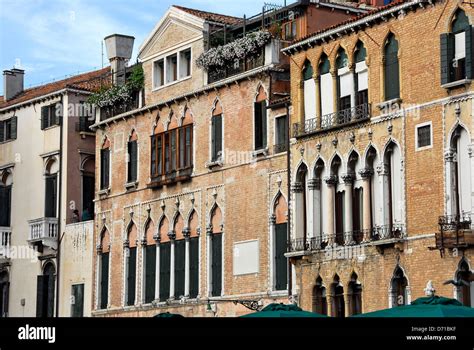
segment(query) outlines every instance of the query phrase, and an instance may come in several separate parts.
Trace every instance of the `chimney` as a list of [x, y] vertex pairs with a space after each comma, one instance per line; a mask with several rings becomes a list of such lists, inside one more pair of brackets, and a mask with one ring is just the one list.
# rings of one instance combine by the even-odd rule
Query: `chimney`
[[24, 70], [14, 68], [10, 70], [3, 70], [4, 80], [4, 101], [10, 100], [16, 96], [24, 90]]
[[107, 52], [108, 58], [111, 64], [111, 68], [113, 75], [113, 80], [114, 84], [123, 84], [125, 81], [125, 74], [122, 74], [125, 72], [126, 64], [130, 59], [132, 54], [134, 41], [135, 37], [131, 36], [119, 34], [113, 34], [104, 38]]

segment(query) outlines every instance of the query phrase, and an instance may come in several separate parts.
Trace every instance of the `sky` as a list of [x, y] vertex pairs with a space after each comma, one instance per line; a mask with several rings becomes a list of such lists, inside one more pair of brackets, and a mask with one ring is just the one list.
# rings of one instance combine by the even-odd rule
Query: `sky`
[[[174, 4], [197, 9], [241, 17], [245, 14], [249, 17], [261, 11], [264, 0], [59, 0], [0, 0], [0, 67], [2, 71], [16, 67], [25, 70], [25, 88], [65, 78], [67, 76], [100, 68], [102, 64], [101, 42], [105, 36], [115, 33], [135, 36], [134, 52], [131, 60], [135, 60], [138, 48], [170, 6]], [[104, 65], [108, 64], [104, 46]], [[0, 83], [0, 96], [3, 92], [3, 83]], [[272, 3], [283, 3], [283, 0], [276, 0]]]

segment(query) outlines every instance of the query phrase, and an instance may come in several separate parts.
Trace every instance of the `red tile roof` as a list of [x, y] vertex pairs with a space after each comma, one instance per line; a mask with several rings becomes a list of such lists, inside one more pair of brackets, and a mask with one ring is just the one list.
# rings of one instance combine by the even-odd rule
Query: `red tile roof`
[[233, 25], [238, 23], [242, 21], [242, 18], [224, 15], [210, 12], [193, 9], [188, 8], [177, 5], [172, 6], [176, 8], [198, 17], [203, 19], [207, 21], [211, 21], [220, 23], [225, 24]]
[[369, 16], [380, 12], [399, 5], [411, 1], [409, 0], [395, 0], [389, 4], [375, 9], [368, 12], [348, 19], [344, 21], [315, 32], [309, 34], [292, 42], [290, 46], [306, 40], [314, 36], [339, 27], [352, 23]]
[[25, 90], [13, 98], [5, 102], [2, 95], [0, 99], [0, 109], [8, 107], [22, 102], [26, 102], [32, 99], [56, 92], [66, 88], [71, 88], [88, 91], [96, 91], [101, 85], [101, 84], [110, 82], [110, 67], [77, 75], [61, 80], [31, 88]]

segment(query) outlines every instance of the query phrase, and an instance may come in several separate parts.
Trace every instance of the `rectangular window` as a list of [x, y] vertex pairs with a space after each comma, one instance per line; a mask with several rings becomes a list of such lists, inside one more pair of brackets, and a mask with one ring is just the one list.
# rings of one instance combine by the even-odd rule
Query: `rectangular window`
[[1, 121], [0, 122], [0, 142], [10, 141], [11, 140], [15, 140], [17, 137], [17, 118], [15, 115], [14, 117]]
[[45, 129], [55, 125], [59, 125], [60, 123], [60, 119], [62, 111], [61, 112], [61, 107], [60, 103], [56, 103], [47, 106], [43, 106], [41, 109], [41, 129]]
[[190, 274], [189, 287], [189, 293], [190, 298], [196, 298], [199, 293], [199, 237], [191, 237], [189, 241], [189, 257], [190, 261], [189, 265], [190, 269], [189, 276]]
[[165, 243], [160, 243], [160, 277], [159, 275], [160, 281], [160, 292], [159, 290], [160, 301], [165, 301], [169, 298], [170, 288], [170, 261], [171, 257], [170, 250], [170, 241]]
[[288, 131], [288, 121], [287, 116], [283, 116], [275, 119], [275, 126], [276, 128], [275, 133], [276, 137], [275, 152], [276, 153], [287, 151]]
[[175, 298], [179, 298], [185, 294], [185, 242], [184, 238], [179, 240], [175, 240], [175, 249], [174, 254], [175, 254], [174, 258], [175, 262]]
[[156, 245], [147, 245], [145, 253], [146, 255], [145, 270], [145, 303], [151, 303], [155, 298], [155, 291], [156, 269]]
[[0, 226], [5, 227], [10, 227], [11, 221], [11, 192], [12, 186], [1, 186], [0, 184]]
[[171, 144], [170, 151], [171, 167], [170, 171], [172, 172], [177, 170], [177, 144], [176, 129], [170, 131], [171, 137], [170, 135]]
[[159, 60], [154, 62], [153, 71], [153, 88], [157, 88], [164, 85], [164, 72], [165, 74], [164, 65], [164, 61], [165, 60], [161, 59]]
[[212, 116], [212, 129], [211, 152], [211, 159], [212, 161], [216, 161], [220, 159], [222, 155], [222, 119], [222, 115]]
[[128, 182], [133, 182], [137, 180], [137, 168], [138, 166], [137, 161], [138, 155], [137, 142], [136, 140], [128, 143]]
[[211, 237], [212, 241], [211, 245], [212, 249], [211, 270], [211, 277], [212, 287], [211, 296], [221, 296], [222, 282], [222, 234], [213, 234]]
[[264, 149], [267, 145], [267, 124], [266, 119], [267, 121], [266, 101], [262, 101], [254, 103], [254, 123], [255, 131], [254, 129], [255, 135], [255, 150]]
[[416, 146], [417, 150], [431, 147], [432, 145], [432, 132], [431, 123], [426, 124], [425, 122], [425, 124], [421, 124], [416, 126]]
[[94, 217], [94, 204], [93, 199], [94, 201], [95, 185], [95, 180], [94, 176], [90, 175], [84, 175], [83, 178], [82, 199], [83, 211], [82, 216], [82, 220], [92, 220]]
[[127, 277], [127, 296], [126, 305], [130, 306], [135, 304], [135, 297], [136, 275], [136, 247], [132, 247], [130, 248], [129, 249], [128, 266]]
[[191, 49], [187, 49], [185, 50], [180, 52], [179, 55], [179, 69], [180, 79], [187, 77], [191, 75]]
[[110, 173], [110, 151], [107, 147], [107, 149], [102, 149], [101, 152], [101, 189], [108, 189], [110, 183], [109, 179]]
[[164, 136], [164, 144], [165, 162], [165, 173], [169, 173], [171, 168], [170, 163], [171, 165], [170, 158], [170, 135], [169, 133], [165, 133]]
[[100, 256], [101, 261], [100, 286], [100, 300], [99, 305], [100, 309], [106, 309], [108, 305], [108, 289], [109, 267], [109, 253], [102, 253]]
[[71, 317], [83, 317], [84, 301], [84, 284], [75, 284], [77, 285], [72, 285], [71, 294]]
[[177, 67], [178, 69], [177, 62], [177, 54], [176, 54], [166, 57], [166, 83], [170, 83], [176, 81], [177, 79]]
[[151, 142], [152, 146], [151, 157], [151, 173], [152, 177], [156, 177], [161, 175], [163, 172], [162, 163], [163, 165], [163, 149], [162, 145], [163, 141], [163, 134], [158, 134], [160, 135], [156, 135], [152, 136]]
[[284, 255], [287, 250], [287, 223], [284, 223], [275, 225], [275, 290], [286, 290], [287, 286], [288, 264], [287, 259]]
[[57, 214], [57, 174], [46, 176], [45, 185], [45, 217], [55, 218]]

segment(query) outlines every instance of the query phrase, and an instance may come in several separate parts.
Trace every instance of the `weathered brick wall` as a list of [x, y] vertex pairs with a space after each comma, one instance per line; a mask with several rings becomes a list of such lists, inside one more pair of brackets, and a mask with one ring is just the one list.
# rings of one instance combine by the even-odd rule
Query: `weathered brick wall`
[[[136, 223], [140, 238], [144, 233], [144, 227], [147, 217], [147, 208], [156, 228], [163, 213], [168, 218], [170, 225], [177, 210], [177, 198], [179, 202], [179, 210], [185, 221], [193, 207], [199, 216], [200, 240], [200, 283], [199, 294], [202, 301], [197, 304], [172, 305], [168, 311], [206, 316], [206, 302], [202, 300], [208, 297], [207, 279], [206, 228], [209, 224], [209, 215], [215, 201], [220, 207], [223, 215], [224, 253], [224, 298], [231, 298], [236, 295], [249, 294], [252, 300], [267, 296], [267, 291], [273, 290], [269, 272], [270, 260], [273, 256], [269, 251], [271, 203], [279, 190], [287, 197], [286, 153], [273, 154], [274, 117], [285, 113], [284, 108], [269, 113], [268, 123], [268, 155], [252, 158], [253, 142], [253, 102], [261, 85], [269, 92], [269, 77], [262, 75], [188, 100], [162, 108], [159, 113], [159, 124], [168, 118], [171, 109], [177, 117], [182, 116], [186, 105], [194, 117], [194, 171], [192, 181], [154, 190], [145, 187], [150, 181], [150, 138], [157, 115], [157, 111], [128, 119], [99, 130], [96, 147], [99, 152], [104, 136], [111, 140], [111, 155], [112, 169], [110, 194], [97, 202], [95, 239], [97, 243], [103, 224], [103, 215], [111, 233], [111, 264], [110, 299], [111, 309], [105, 314], [128, 315], [151, 315], [168, 309], [162, 306], [150, 310], [143, 306], [122, 308], [124, 279], [123, 272], [124, 267], [123, 247], [124, 233], [131, 219]], [[220, 102], [223, 110], [224, 126], [224, 147], [226, 154], [223, 167], [212, 171], [204, 166], [210, 159], [210, 125], [213, 105], [217, 98]], [[259, 273], [239, 276], [233, 276], [233, 244], [238, 241], [259, 239]], [[133, 129], [138, 135], [139, 160], [138, 189], [126, 193], [126, 142]], [[245, 313], [245, 309], [239, 308], [230, 303], [219, 303], [217, 307], [221, 316]], [[143, 263], [141, 252], [138, 252], [137, 274], [141, 273]], [[245, 159], [232, 158], [233, 151], [240, 151]], [[140, 295], [141, 287], [137, 283], [137, 294]], [[97, 159], [97, 174], [101, 170]], [[97, 285], [93, 292], [96, 299]]]
[[[346, 293], [351, 272], [356, 272], [363, 287], [363, 308], [364, 312], [388, 307], [388, 293], [390, 281], [397, 262], [405, 270], [411, 289], [411, 300], [421, 297], [428, 280], [433, 280], [438, 294], [453, 298], [453, 285], [441, 285], [446, 280], [453, 278], [463, 253], [446, 250], [445, 256], [441, 257], [439, 251], [428, 249], [435, 246], [434, 233], [439, 230], [438, 217], [445, 214], [445, 170], [444, 155], [453, 128], [459, 121], [472, 133], [472, 88], [470, 84], [447, 90], [441, 86], [440, 69], [440, 34], [449, 32], [450, 21], [459, 3], [453, 1], [440, 3], [396, 17], [329, 42], [322, 47], [318, 46], [297, 52], [291, 61], [291, 92], [293, 105], [290, 123], [300, 123], [303, 119], [300, 95], [302, 65], [307, 58], [317, 68], [323, 50], [328, 55], [334, 70], [338, 47], [346, 48], [351, 66], [355, 46], [358, 40], [362, 41], [367, 51], [367, 61], [369, 76], [369, 100], [371, 104], [372, 120], [354, 128], [344, 128], [340, 130], [294, 140], [291, 149], [291, 170], [293, 179], [300, 160], [304, 160], [311, 172], [317, 158], [322, 157], [326, 162], [337, 152], [346, 163], [350, 150], [355, 149], [362, 158], [369, 144], [374, 145], [380, 155], [389, 138], [395, 140], [401, 149], [404, 201], [403, 206], [409, 240], [399, 247], [386, 249], [383, 255], [374, 248], [367, 247], [369, 253], [364, 262], [349, 259], [320, 262], [315, 254], [308, 260], [294, 260], [296, 265], [297, 283], [300, 289], [300, 301], [305, 309], [311, 309], [312, 292], [317, 276], [321, 275], [327, 289], [336, 273], [340, 276]], [[383, 102], [383, 53], [384, 41], [390, 31], [394, 33], [399, 44], [400, 80], [400, 96], [403, 107], [416, 106], [415, 110], [400, 117], [380, 117], [379, 103]], [[415, 138], [416, 124], [431, 122], [433, 135], [432, 148], [416, 151]], [[474, 12], [469, 6], [462, 6], [472, 23]], [[473, 249], [469, 248], [463, 252], [472, 265]], [[349, 139], [353, 131], [355, 137], [353, 143]], [[336, 147], [331, 143], [336, 137], [338, 141]], [[457, 115], [456, 108], [461, 112]]]

